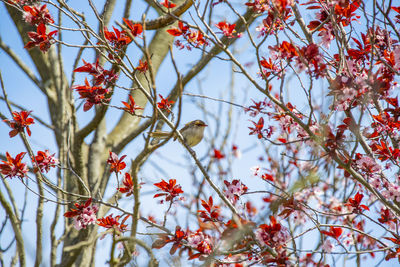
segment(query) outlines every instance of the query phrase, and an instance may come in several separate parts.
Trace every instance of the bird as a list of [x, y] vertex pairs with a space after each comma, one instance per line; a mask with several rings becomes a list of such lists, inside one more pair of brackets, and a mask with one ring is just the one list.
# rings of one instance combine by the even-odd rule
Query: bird
[[[179, 131], [183, 137], [185, 142], [188, 146], [193, 147], [200, 143], [203, 138], [204, 134], [205, 127], [209, 125], [205, 124], [202, 120], [195, 120], [188, 123]], [[154, 139], [151, 141], [151, 145], [155, 145], [159, 143], [161, 139], [165, 139], [171, 136], [171, 132], [161, 131], [154, 131], [156, 132], [151, 132], [150, 135]], [[177, 134], [173, 132], [173, 140], [175, 141], [177, 138]]]

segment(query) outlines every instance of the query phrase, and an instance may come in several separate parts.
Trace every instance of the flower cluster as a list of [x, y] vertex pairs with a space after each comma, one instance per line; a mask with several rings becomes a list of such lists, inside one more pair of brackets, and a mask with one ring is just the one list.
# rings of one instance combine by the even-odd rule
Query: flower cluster
[[247, 192], [248, 189], [247, 186], [241, 183], [240, 180], [235, 179], [231, 183], [225, 180], [224, 181], [225, 184], [227, 188], [228, 189], [224, 191], [225, 194], [228, 199], [235, 203], [238, 199], [239, 201], [240, 196]]
[[118, 188], [118, 192], [119, 191], [122, 193], [126, 193], [126, 195], [127, 197], [133, 194], [134, 192], [134, 187], [131, 175], [129, 173], [125, 173], [125, 177], [123, 181], [123, 185], [126, 187], [122, 187]]
[[13, 114], [13, 120], [5, 120], [13, 130], [8, 133], [11, 138], [15, 136], [19, 133], [24, 131], [25, 128], [26, 130], [28, 135], [31, 136], [31, 132], [29, 126], [30, 125], [35, 123], [33, 118], [28, 117], [32, 111], [23, 111], [19, 112], [15, 111], [11, 114]]
[[176, 101], [169, 100], [167, 96], [167, 98], [164, 98], [160, 93], [159, 96], [161, 99], [158, 103], [157, 101], [157, 105], [159, 109], [164, 110], [169, 113], [170, 111], [171, 113], [172, 104], [176, 103], [174, 102]]
[[96, 221], [96, 215], [98, 211], [98, 207], [95, 205], [91, 205], [92, 203], [92, 199], [90, 198], [83, 204], [76, 203], [74, 204], [76, 208], [77, 209], [71, 209], [71, 211], [65, 212], [64, 215], [66, 217], [75, 219], [74, 220], [74, 226], [77, 230], [86, 229], [88, 225], [94, 224]]
[[221, 33], [225, 36], [229, 38], [241, 37], [239, 36], [241, 35], [237, 35], [235, 30], [236, 24], [231, 24], [226, 22], [226, 21], [222, 21], [218, 23], [217, 22], [216, 27], [222, 31]]
[[[124, 219], [120, 222], [119, 223], [119, 219], [122, 217], [120, 215], [113, 217], [113, 214], [110, 214], [109, 216], [101, 218], [98, 219], [97, 222], [98, 225], [103, 227], [107, 229], [111, 229], [116, 235], [120, 235], [126, 231], [127, 231], [127, 225], [123, 223], [130, 217], [130, 215], [126, 215]], [[103, 237], [104, 239], [104, 234]]]
[[253, 123], [254, 127], [247, 127], [252, 131], [248, 134], [251, 135], [257, 135], [258, 139], [266, 138], [270, 138], [272, 136], [274, 129], [272, 126], [270, 126], [266, 129], [264, 129], [264, 120], [261, 116], [257, 123], [253, 121], [250, 121]]
[[110, 168], [110, 172], [115, 172], [116, 175], [122, 171], [126, 166], [126, 163], [123, 161], [126, 156], [126, 155], [121, 156], [121, 158], [118, 158], [118, 155], [115, 153], [111, 151], [109, 153], [109, 157], [107, 161], [107, 163], [111, 165]]
[[210, 236], [199, 230], [194, 233], [189, 234], [187, 238], [188, 246], [198, 251], [198, 253], [192, 254], [190, 255], [189, 259], [202, 258], [212, 253], [213, 247], [213, 242]]
[[203, 222], [209, 222], [207, 221], [216, 222], [221, 220], [221, 210], [219, 206], [215, 205], [214, 205], [212, 196], [210, 196], [208, 200], [209, 201], [201, 200], [201, 204], [205, 210], [198, 210], [199, 216], [199, 217], [203, 219]]
[[54, 23], [54, 21], [48, 10], [46, 5], [41, 6], [37, 5], [32, 6], [27, 5], [23, 7], [24, 11], [23, 17], [26, 22], [32, 24], [30, 25], [36, 26], [42, 23], [45, 24]]
[[281, 249], [286, 243], [289, 240], [290, 236], [288, 231], [286, 228], [276, 221], [275, 217], [271, 216], [270, 217], [271, 224], [261, 224], [256, 231], [255, 234], [257, 240], [261, 245], [266, 246], [274, 247], [278, 249]]
[[83, 110], [86, 111], [90, 110], [94, 105], [100, 105], [98, 104], [108, 103], [110, 100], [107, 96], [108, 93], [110, 93], [110, 90], [101, 86], [95, 86], [90, 85], [87, 79], [85, 79], [85, 85], [76, 85], [72, 87], [72, 89], [77, 91], [80, 95], [80, 99], [85, 99], [86, 101], [84, 105]]
[[183, 191], [181, 188], [181, 186], [176, 184], [176, 180], [174, 179], [170, 179], [169, 182], [167, 182], [163, 180], [161, 182], [153, 184], [157, 187], [162, 191], [165, 191], [162, 193], [158, 193], [154, 195], [154, 198], [165, 196], [165, 201], [174, 201], [175, 197], [179, 196]]
[[28, 172], [28, 168], [26, 164], [21, 162], [26, 153], [24, 152], [19, 153], [15, 158], [11, 157], [11, 156], [7, 151], [6, 153], [6, 159], [8, 160], [4, 161], [2, 160], [3, 164], [0, 164], [0, 171], [5, 177], [6, 178], [10, 177], [11, 178], [16, 177], [23, 178], [26, 174]]
[[[174, 36], [182, 36], [187, 42], [186, 48], [191, 51], [192, 46], [197, 47], [209, 45], [207, 41], [204, 37], [203, 33], [198, 30], [197, 31], [190, 29], [189, 25], [184, 25], [183, 21], [179, 21], [178, 26], [178, 28], [172, 28], [167, 30], [168, 33]], [[181, 49], [185, 48], [185, 45], [183, 44], [178, 40], [174, 44]]]
[[84, 65], [75, 69], [74, 72], [78, 72], [87, 73], [93, 77], [93, 81], [92, 81], [95, 86], [101, 85], [102, 83], [106, 84], [115, 82], [116, 81], [118, 77], [113, 70], [106, 70], [101, 66], [99, 64], [99, 59], [97, 59], [96, 63], [92, 64], [93, 63], [89, 63], [84, 60], [82, 60], [84, 64]]
[[44, 151], [38, 151], [37, 154], [34, 159], [34, 166], [35, 172], [39, 171], [40, 169], [40, 172], [45, 172], [47, 173], [50, 169], [55, 167], [59, 164], [59, 160], [53, 156], [56, 154], [49, 154], [51, 153], [47, 150]]
[[48, 34], [46, 31], [46, 26], [44, 23], [40, 23], [37, 27], [37, 28], [36, 32], [28, 32], [28, 36], [30, 40], [23, 48], [30, 49], [37, 46], [43, 52], [47, 52], [55, 41], [54, 40], [54, 35], [56, 35], [58, 31], [57, 30], [49, 32]]

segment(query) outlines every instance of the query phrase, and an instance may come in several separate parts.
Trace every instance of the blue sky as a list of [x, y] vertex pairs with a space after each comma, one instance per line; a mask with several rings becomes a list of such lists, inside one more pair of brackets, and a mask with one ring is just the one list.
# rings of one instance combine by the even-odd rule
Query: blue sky
[[[179, 143], [170, 141], [152, 155], [142, 169], [139, 176], [145, 184], [142, 191], [143, 215], [155, 215], [159, 220], [168, 206], [159, 204], [157, 199], [153, 199], [155, 188], [152, 184], [163, 179], [176, 179], [188, 196], [196, 194], [198, 189], [196, 187], [201, 177], [196, 170], [197, 183], [193, 182], [191, 173], [195, 168], [193, 161]], [[229, 157], [231, 145], [236, 143], [242, 151], [242, 157], [229, 163], [224, 160], [221, 164], [224, 168], [231, 167], [229, 179], [240, 179], [251, 191], [266, 188], [264, 183], [251, 175], [250, 168], [259, 164], [258, 157], [263, 155], [264, 145], [253, 136], [249, 136], [250, 117], [239, 108], [233, 107], [232, 124], [232, 134], [223, 150]], [[207, 165], [213, 148], [207, 141], [216, 139], [215, 147], [219, 147], [223, 136], [230, 106], [207, 99], [201, 99], [183, 95], [183, 109], [181, 125], [195, 119], [204, 119], [209, 126], [206, 131], [205, 140], [194, 148], [197, 154]], [[0, 51], [0, 67], [9, 99], [23, 106], [50, 124], [46, 100], [43, 95], [18, 68], [6, 54]], [[231, 83], [231, 65], [221, 60], [215, 60], [185, 87], [185, 92], [202, 94], [221, 99], [229, 100]], [[5, 10], [4, 4], [0, 4], [0, 35], [3, 41], [11, 46], [29, 67], [33, 66], [14, 27]], [[234, 78], [235, 103], [246, 105], [252, 104], [251, 99], [262, 100], [264, 97], [238, 73]], [[32, 135], [29, 139], [35, 151], [47, 149], [56, 153], [55, 137], [47, 130], [37, 123], [31, 127]], [[166, 96], [175, 83], [175, 74], [172, 70], [170, 59], [166, 58], [156, 78], [158, 92]], [[29, 233], [34, 230], [34, 208], [38, 199], [35, 195], [29, 194], [28, 207], [24, 224], [27, 251], [34, 251], [35, 237]], [[0, 153], [7, 151], [14, 156], [24, 149], [21, 140], [17, 137], [10, 139], [8, 135], [9, 129], [3, 122], [0, 127]], [[175, 58], [182, 73], [188, 71], [199, 54], [183, 50], [174, 49]], [[139, 136], [126, 147], [122, 153], [127, 155], [127, 162], [135, 157], [143, 146], [143, 137]], [[63, 53], [66, 72], [69, 78], [72, 70], [72, 65], [77, 50], [70, 48], [63, 48]], [[99, 246], [98, 255], [108, 255], [96, 259], [99, 266], [103, 265], [109, 254], [109, 237]], [[17, 179], [9, 180], [19, 204], [22, 204], [24, 188]], [[291, 100], [301, 111], [303, 106], [301, 93], [293, 87], [287, 88], [290, 92]], [[180, 224], [188, 223], [185, 214], [177, 212], [177, 216], [169, 218], [167, 226], [174, 230], [177, 219]], [[52, 219], [54, 206], [47, 202], [44, 224], [44, 229], [48, 228]], [[111, 104], [120, 106], [120, 100], [126, 101], [126, 91], [119, 90], [114, 94]], [[115, 117], [120, 114], [121, 110], [112, 110], [106, 120], [110, 130], [115, 123]], [[82, 125], [92, 117], [93, 111], [85, 112], [79, 110], [79, 123]], [[64, 32], [64, 39], [79, 43], [81, 39], [75, 34]], [[222, 188], [223, 182], [216, 173], [216, 165], [211, 172], [213, 180]], [[240, 52], [248, 47], [248, 42], [242, 40], [235, 45], [235, 49]], [[254, 61], [254, 57], [245, 53], [238, 55], [243, 63]], [[139, 4], [135, 6], [134, 19], [139, 19], [144, 7]], [[127, 53], [136, 63], [140, 55], [136, 50], [130, 49]], [[93, 52], [87, 51], [82, 58], [89, 62], [93, 62]], [[117, 186], [112, 177], [107, 194], [112, 194]], [[44, 242], [44, 265], [48, 259], [48, 243]], [[0, 105], [0, 112], [10, 116], [3, 101]], [[81, 84], [85, 78], [84, 74], [77, 74], [76, 84]], [[198, 104], [204, 104], [209, 115], [205, 117]], [[121, 77], [119, 83], [126, 86], [130, 84], [126, 78]], [[12, 236], [5, 234], [0, 241], [5, 244]], [[129, 208], [132, 201], [128, 199], [120, 202]], [[381, 266], [393, 266], [394, 262], [383, 262]], [[315, 241], [315, 236], [306, 237], [306, 242]], [[28, 258], [28, 267], [34, 258], [33, 252]], [[89, 20], [94, 16], [84, 7]], [[255, 78], [257, 70], [254, 65], [252, 72]], [[220, 131], [216, 132], [217, 122], [220, 123]], [[163, 173], [154, 165], [162, 166]], [[1, 208], [0, 217], [4, 217], [4, 212]], [[262, 52], [267, 56], [268, 50]], [[33, 190], [37, 188], [31, 183]], [[67, 26], [71, 23], [66, 20]], [[116, 17], [111, 21], [120, 19]], [[262, 203], [257, 203], [260, 208]], [[189, 221], [188, 225], [194, 225]], [[148, 115], [150, 110], [145, 111]], [[54, 180], [55, 176], [49, 178]]]

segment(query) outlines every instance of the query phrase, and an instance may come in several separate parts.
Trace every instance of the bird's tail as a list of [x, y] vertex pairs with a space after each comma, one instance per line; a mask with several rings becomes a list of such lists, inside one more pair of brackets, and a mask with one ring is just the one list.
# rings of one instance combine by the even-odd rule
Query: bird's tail
[[164, 139], [168, 138], [171, 134], [171, 132], [160, 131], [157, 131], [149, 133], [150, 137], [153, 137], [152, 141], [150, 143], [151, 145], [155, 145], [159, 143], [162, 139]]

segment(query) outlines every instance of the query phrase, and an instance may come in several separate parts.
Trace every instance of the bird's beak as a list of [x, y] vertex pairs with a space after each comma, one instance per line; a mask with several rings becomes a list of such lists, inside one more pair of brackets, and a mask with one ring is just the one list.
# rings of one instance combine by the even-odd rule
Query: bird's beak
[[205, 124], [200, 125], [203, 127], [207, 127], [209, 125]]

